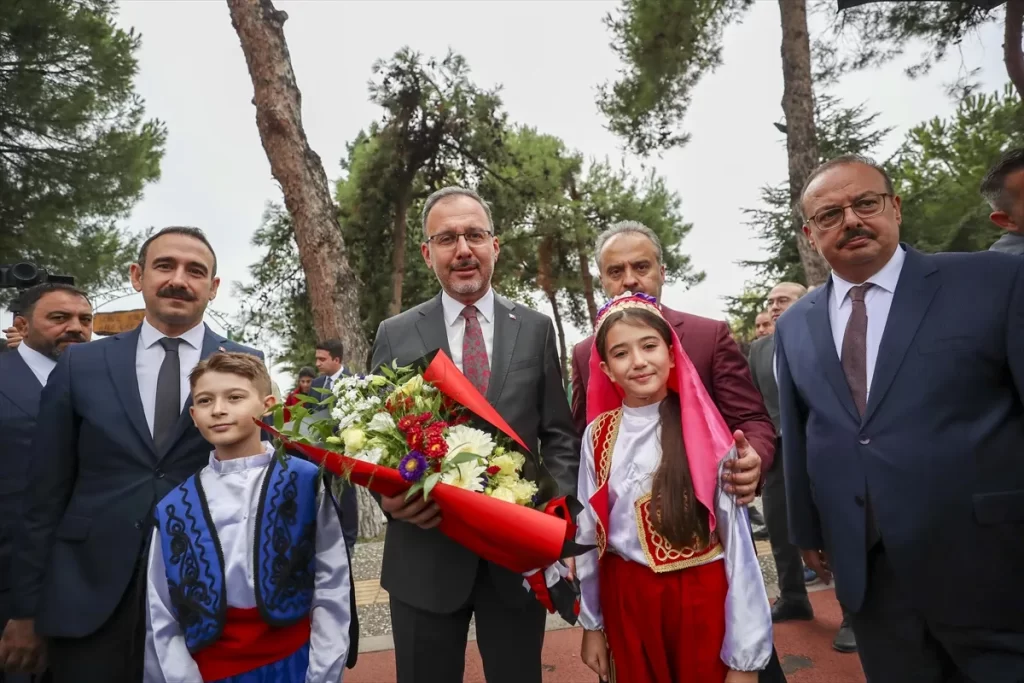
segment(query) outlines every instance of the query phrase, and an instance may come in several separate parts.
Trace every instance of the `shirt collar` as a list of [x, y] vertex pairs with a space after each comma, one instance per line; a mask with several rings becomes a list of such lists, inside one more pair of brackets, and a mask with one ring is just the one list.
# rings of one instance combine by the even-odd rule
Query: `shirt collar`
[[[24, 361], [37, 377], [48, 377], [56, 365], [56, 361], [33, 349], [26, 344], [23, 340], [16, 349]], [[45, 385], [45, 380], [41, 383]]]
[[[167, 336], [151, 325], [147, 319], [144, 319], [142, 324], [140, 333], [143, 347], [148, 349], [155, 345], [163, 338]], [[205, 334], [205, 325], [201, 322], [178, 337], [196, 350], [201, 350]]]
[[[876, 273], [865, 281], [892, 294], [896, 288], [905, 259], [906, 253], [902, 246], [898, 246], [888, 263]], [[850, 290], [860, 283], [851, 283], [839, 276], [833, 271], [831, 276], [833, 283], [833, 293], [837, 306], [842, 306]]]
[[[466, 305], [456, 300], [447, 294], [447, 292], [442, 291], [441, 300], [446, 324], [450, 327], [461, 317], [461, 314]], [[480, 316], [487, 322], [491, 322], [493, 319], [495, 302], [493, 289], [489, 286], [484, 295], [474, 303]]]
[[275, 448], [267, 442], [264, 452], [254, 455], [222, 461], [216, 458], [216, 451], [211, 451], [209, 461], [209, 468], [218, 475], [222, 475], [244, 471], [250, 469], [256, 469], [268, 466], [274, 456]]
[[332, 383], [336, 381], [343, 375], [344, 371], [344, 366], [342, 366], [337, 372], [330, 376], [330, 379]]

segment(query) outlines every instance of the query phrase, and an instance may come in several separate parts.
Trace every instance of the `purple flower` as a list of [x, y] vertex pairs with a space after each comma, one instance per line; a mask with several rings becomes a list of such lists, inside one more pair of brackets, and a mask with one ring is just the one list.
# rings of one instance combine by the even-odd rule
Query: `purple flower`
[[406, 455], [399, 463], [398, 469], [403, 479], [409, 482], [414, 483], [418, 481], [423, 475], [427, 468], [427, 458], [423, 453], [417, 450], [413, 450]]

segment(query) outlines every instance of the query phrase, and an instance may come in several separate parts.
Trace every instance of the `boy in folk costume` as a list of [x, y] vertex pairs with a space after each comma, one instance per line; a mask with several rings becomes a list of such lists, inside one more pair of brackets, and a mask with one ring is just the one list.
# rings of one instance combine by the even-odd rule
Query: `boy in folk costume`
[[206, 467], [170, 492], [155, 508], [156, 525], [149, 556], [146, 683], [335, 683], [341, 680], [350, 645], [350, 576], [348, 556], [335, 503], [322, 486], [317, 466], [294, 457], [278, 461], [270, 444], [261, 443], [261, 430], [253, 420], [275, 404], [269, 376], [262, 362], [249, 355], [219, 352], [198, 364], [190, 376], [193, 399], [191, 415], [201, 433], [215, 448]]
[[651, 296], [626, 294], [605, 305], [598, 318], [587, 399], [589, 425], [584, 436], [579, 477], [579, 499], [589, 504], [578, 520], [577, 542], [598, 547], [576, 561], [581, 587], [582, 658], [602, 679], [632, 683], [754, 683], [771, 658], [773, 643], [770, 609], [745, 510], [719, 487], [722, 463], [747, 445], [735, 442], [676, 337]]

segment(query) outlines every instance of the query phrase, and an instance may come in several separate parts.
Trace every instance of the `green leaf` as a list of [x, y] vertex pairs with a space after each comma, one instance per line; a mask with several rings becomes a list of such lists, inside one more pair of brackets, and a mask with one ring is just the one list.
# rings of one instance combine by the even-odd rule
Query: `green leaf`
[[424, 489], [424, 499], [428, 499], [430, 494], [435, 486], [440, 482], [441, 474], [439, 473], [433, 473], [427, 476], [423, 489]]
[[447, 460], [445, 465], [456, 466], [463, 463], [476, 462], [482, 459], [479, 455], [469, 452], [463, 452]]

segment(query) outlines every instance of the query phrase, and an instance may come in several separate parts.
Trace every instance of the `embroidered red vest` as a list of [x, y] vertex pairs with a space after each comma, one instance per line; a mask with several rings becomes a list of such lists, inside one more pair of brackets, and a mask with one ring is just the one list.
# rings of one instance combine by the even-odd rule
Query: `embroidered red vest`
[[[634, 511], [639, 539], [650, 569], [657, 573], [670, 572], [705, 564], [716, 559], [724, 553], [723, 546], [713, 531], [708, 545], [680, 548], [675, 547], [653, 527], [651, 516], [651, 494], [649, 493], [636, 501]], [[589, 501], [596, 517], [596, 539], [599, 557], [603, 557], [607, 547], [607, 534], [610, 512], [609, 488], [608, 483], [611, 468], [613, 451], [622, 417], [622, 409], [617, 409], [600, 414], [593, 422], [591, 434], [597, 488]]]

